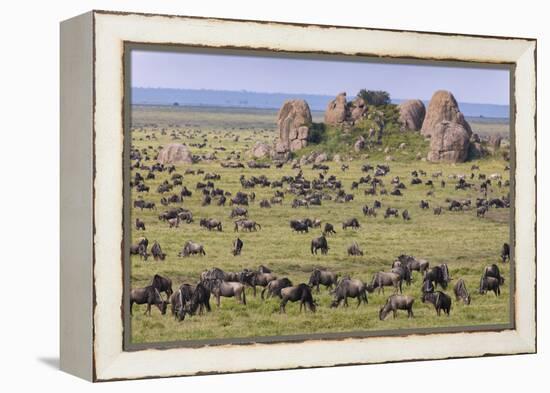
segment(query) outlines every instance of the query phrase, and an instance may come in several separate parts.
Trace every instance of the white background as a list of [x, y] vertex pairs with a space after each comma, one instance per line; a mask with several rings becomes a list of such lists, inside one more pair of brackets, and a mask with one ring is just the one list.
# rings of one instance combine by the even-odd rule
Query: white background
[[[550, 366], [549, 345], [545, 333], [548, 329], [548, 291], [544, 287], [547, 272], [545, 240], [549, 238], [548, 210], [544, 202], [549, 188], [545, 168], [549, 163], [546, 152], [549, 146], [544, 119], [548, 112], [548, 80], [544, 71], [550, 67], [550, 27], [544, 1], [406, 1], [314, 1], [260, 0], [180, 1], [160, 0], [138, 1], [19, 1], [4, 1], [0, 19], [1, 40], [0, 55], [0, 174], [1, 237], [0, 250], [2, 308], [0, 320], [0, 389], [45, 389], [113, 391], [128, 390], [135, 392], [176, 390], [185, 391], [278, 391], [333, 391], [342, 389], [422, 392], [442, 390], [446, 392], [483, 391], [500, 392], [547, 389]], [[538, 340], [539, 355], [532, 355], [333, 368], [110, 383], [93, 385], [58, 371], [59, 175], [59, 22], [92, 9], [99, 9], [249, 19], [494, 35], [532, 37], [538, 39]]]

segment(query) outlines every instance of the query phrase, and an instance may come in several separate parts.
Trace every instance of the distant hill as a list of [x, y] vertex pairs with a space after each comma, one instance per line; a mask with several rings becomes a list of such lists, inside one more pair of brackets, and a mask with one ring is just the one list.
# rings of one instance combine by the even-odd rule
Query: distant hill
[[[176, 104], [184, 106], [205, 106], [279, 109], [285, 100], [292, 99], [305, 99], [313, 111], [324, 111], [334, 96], [325, 95], [303, 94], [269, 93], [242, 91], [205, 90], [185, 89], [153, 88], [138, 88], [132, 88], [131, 104], [136, 105], [172, 105]], [[509, 105], [504, 105], [465, 103], [459, 103], [461, 111], [468, 117], [509, 118]], [[392, 102], [398, 104], [404, 100], [393, 98]], [[429, 101], [425, 101], [426, 106]]]

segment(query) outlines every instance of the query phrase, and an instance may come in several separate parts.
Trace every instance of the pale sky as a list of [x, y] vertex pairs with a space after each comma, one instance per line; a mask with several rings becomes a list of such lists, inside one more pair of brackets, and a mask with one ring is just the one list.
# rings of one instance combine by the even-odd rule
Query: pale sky
[[500, 69], [474, 68], [401, 64], [388, 64], [358, 61], [303, 59], [217, 54], [133, 50], [131, 57], [131, 87], [151, 87], [201, 89], [309, 94], [324, 94], [333, 96], [345, 90], [349, 95], [354, 95], [361, 89], [388, 91], [393, 99], [411, 99], [416, 98], [429, 100], [434, 91], [442, 89], [451, 91], [459, 102], [480, 103], [509, 105], [509, 70]]

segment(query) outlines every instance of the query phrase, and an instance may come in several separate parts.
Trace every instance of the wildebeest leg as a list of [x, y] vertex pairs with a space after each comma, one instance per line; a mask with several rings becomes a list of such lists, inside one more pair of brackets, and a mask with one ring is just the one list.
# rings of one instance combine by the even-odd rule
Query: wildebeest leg
[[144, 314], [147, 315], [151, 316], [151, 303], [149, 302], [148, 301], [146, 310]]
[[410, 318], [414, 317], [414, 316], [413, 312], [412, 307], [408, 309], [408, 318]]
[[319, 284], [318, 282], [316, 286], [317, 293], [320, 293], [320, 289]]
[[216, 300], [217, 306], [219, 309], [220, 305], [220, 294], [218, 294], [220, 293], [216, 294]]
[[395, 309], [391, 310], [393, 311], [393, 318], [395, 319], [396, 318], [397, 310]]
[[347, 296], [345, 296], [344, 299], [344, 307], [348, 307], [349, 305], [347, 300]]
[[287, 299], [283, 299], [280, 304], [280, 313], [286, 313], [285, 307], [287, 302]]
[[133, 312], [132, 311], [134, 302], [132, 301], [130, 301], [130, 315], [133, 315]]
[[256, 297], [256, 286], [254, 285], [252, 286], [253, 290], [253, 296]]

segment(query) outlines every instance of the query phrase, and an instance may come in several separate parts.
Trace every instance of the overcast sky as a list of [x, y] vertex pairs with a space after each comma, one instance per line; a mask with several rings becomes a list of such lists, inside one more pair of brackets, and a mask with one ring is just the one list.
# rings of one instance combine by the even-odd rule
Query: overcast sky
[[309, 59], [301, 59], [197, 53], [141, 51], [133, 50], [131, 60], [131, 79], [132, 87], [153, 87], [224, 90], [244, 90], [260, 92], [270, 92], [320, 94], [335, 95], [343, 90], [353, 97], [361, 88], [388, 91], [393, 99], [403, 99], [418, 98], [428, 100], [434, 91], [442, 89], [451, 91], [459, 102], [498, 104], [509, 104], [509, 70], [429, 66], [425, 65], [391, 64]]

